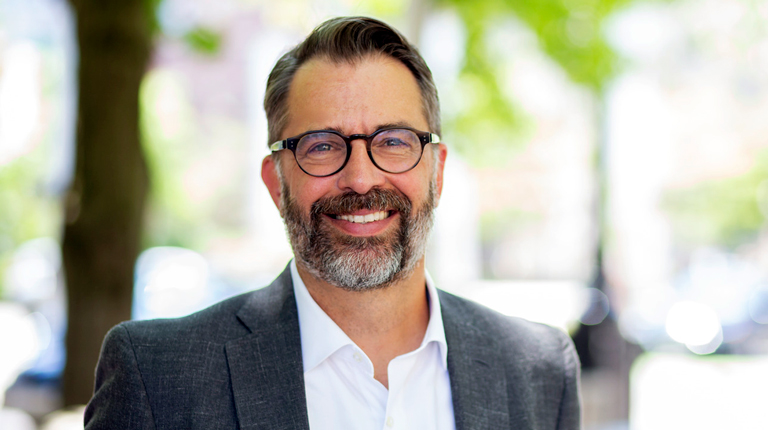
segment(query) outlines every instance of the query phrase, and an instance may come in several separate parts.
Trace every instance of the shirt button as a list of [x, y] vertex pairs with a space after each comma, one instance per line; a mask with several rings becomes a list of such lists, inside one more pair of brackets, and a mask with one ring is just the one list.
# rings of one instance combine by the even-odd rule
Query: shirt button
[[391, 428], [392, 427], [394, 426], [394, 421], [392, 417], [390, 416], [388, 416], [386, 420], [386, 426]]
[[363, 359], [362, 355], [358, 352], [355, 352], [353, 355], [354, 360], [357, 362], [361, 362]]

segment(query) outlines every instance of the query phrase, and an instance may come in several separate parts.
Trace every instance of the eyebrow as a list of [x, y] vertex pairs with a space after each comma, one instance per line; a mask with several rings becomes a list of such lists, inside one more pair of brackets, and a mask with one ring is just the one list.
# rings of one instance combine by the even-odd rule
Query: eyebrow
[[[408, 122], [402, 121], [401, 122], [387, 123], [377, 125], [374, 132], [385, 128], [398, 128], [402, 127], [409, 128], [413, 128]], [[337, 132], [341, 134], [344, 134], [340, 127], [326, 127], [321, 130], [328, 130]]]

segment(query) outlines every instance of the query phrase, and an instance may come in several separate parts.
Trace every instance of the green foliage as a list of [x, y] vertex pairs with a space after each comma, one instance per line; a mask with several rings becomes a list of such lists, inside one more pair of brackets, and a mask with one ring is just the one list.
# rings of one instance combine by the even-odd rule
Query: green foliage
[[151, 187], [145, 227], [144, 246], [176, 246], [199, 250], [206, 249], [212, 240], [242, 235], [244, 191], [242, 185], [247, 173], [240, 163], [246, 151], [244, 125], [224, 117], [201, 117], [196, 112], [182, 74], [170, 70], [154, 69], [145, 76], [140, 95], [142, 140], [150, 173]]
[[503, 70], [491, 57], [487, 51], [483, 26], [473, 21], [467, 24], [467, 33], [465, 63], [456, 89], [460, 92], [463, 99], [461, 115], [449, 120], [446, 128], [459, 134], [450, 141], [472, 165], [502, 165], [523, 142], [527, 124], [524, 113], [518, 109], [506, 98], [499, 82], [499, 77], [503, 75]]
[[15, 249], [20, 245], [29, 240], [41, 237], [57, 237], [61, 213], [58, 201], [52, 199], [43, 192], [43, 185], [40, 179], [44, 177], [45, 165], [45, 149], [43, 145], [39, 145], [32, 152], [0, 167], [0, 226], [0, 297], [2, 292], [3, 276]]
[[542, 0], [534, 2], [528, 2], [516, 0], [487, 0], [483, 1], [463, 0], [439, 0], [440, 4], [453, 7], [458, 12], [468, 31], [469, 39], [467, 46], [467, 62], [465, 71], [475, 70], [479, 67], [487, 68], [492, 59], [482, 58], [484, 51], [481, 46], [484, 33], [491, 22], [501, 16], [514, 15], [527, 25], [536, 35], [543, 51], [560, 64], [574, 81], [599, 91], [618, 68], [618, 59], [606, 42], [601, 32], [603, 21], [612, 13], [628, 4], [632, 0]]
[[201, 27], [196, 27], [185, 34], [183, 38], [187, 45], [193, 49], [196, 52], [207, 55], [212, 56], [218, 53], [221, 49], [223, 36], [221, 34], [209, 28]]
[[[201, 54], [212, 56], [220, 52], [223, 41], [223, 37], [221, 33], [213, 29], [201, 26], [192, 29], [182, 36], [182, 40], [194, 51]], [[158, 11], [161, 5], [164, 0], [143, 0], [145, 9], [152, 34], [156, 35], [161, 33], [162, 31], [158, 17]]]
[[[145, 229], [145, 246], [180, 246], [196, 249], [195, 241], [199, 236], [194, 234], [199, 221], [197, 212], [188, 199], [182, 183], [183, 169], [190, 155], [189, 144], [193, 139], [191, 125], [194, 121], [192, 109], [188, 101], [184, 100], [183, 90], [177, 76], [161, 71], [152, 71], [146, 75], [140, 91], [140, 102], [142, 141], [150, 174], [151, 185], [148, 214]], [[175, 112], [175, 116], [170, 120], [162, 114], [163, 108]]]
[[[497, 53], [491, 52], [488, 35], [501, 24], [514, 17], [528, 27], [535, 36], [541, 50], [561, 67], [573, 82], [585, 86], [598, 97], [608, 82], [619, 70], [620, 60], [608, 45], [602, 32], [602, 23], [614, 12], [626, 6], [631, 0], [542, 0], [534, 2], [515, 0], [437, 0], [437, 5], [456, 10], [466, 30], [465, 60], [460, 78], [461, 86], [472, 86], [472, 91], [463, 90], [462, 94], [471, 94], [475, 101], [455, 118], [447, 118], [446, 129], [457, 132], [452, 141], [460, 152], [474, 165], [503, 165], [527, 139], [531, 126], [524, 114], [502, 90], [501, 80], [506, 75]], [[495, 135], [497, 148], [490, 148], [479, 135]]]
[[358, 13], [356, 10], [355, 14], [359, 13], [364, 15], [368, 15], [380, 17], [395, 17], [404, 13], [408, 9], [407, 0], [370, 0], [362, 2], [358, 5], [361, 9]]
[[147, 22], [149, 22], [151, 31], [154, 35], [160, 32], [160, 26], [157, 17], [157, 12], [159, 7], [163, 0], [143, 0], [144, 4], [145, 12], [147, 16]]
[[768, 214], [768, 154], [764, 154], [750, 171], [740, 176], [719, 180], [708, 181], [687, 189], [668, 192], [664, 197], [663, 206], [672, 218], [676, 231], [685, 242], [696, 244], [716, 244], [733, 248], [751, 240], [759, 233], [765, 221], [765, 214]]

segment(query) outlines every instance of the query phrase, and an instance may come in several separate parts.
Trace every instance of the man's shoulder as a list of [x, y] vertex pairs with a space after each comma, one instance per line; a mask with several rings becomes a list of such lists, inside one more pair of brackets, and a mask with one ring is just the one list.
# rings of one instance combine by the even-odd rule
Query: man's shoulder
[[465, 332], [470, 336], [482, 339], [482, 341], [500, 351], [509, 352], [511, 357], [523, 351], [529, 356], [535, 356], [542, 360], [547, 357], [562, 358], [563, 350], [568, 348], [571, 344], [570, 338], [564, 331], [545, 324], [530, 321], [520, 318], [505, 315], [470, 300], [440, 290], [441, 307], [446, 325]]
[[[96, 372], [95, 394], [86, 411], [87, 428], [124, 428], [129, 419], [159, 428], [191, 428], [201, 419], [217, 428], [234, 428], [233, 380], [243, 380], [242, 362], [253, 358], [248, 347], [253, 345], [251, 336], [263, 330], [282, 330], [289, 333], [294, 327], [284, 322], [295, 317], [290, 310], [292, 291], [290, 280], [281, 275], [270, 286], [227, 299], [193, 314], [178, 318], [123, 322], [112, 329], [105, 338]], [[279, 354], [262, 354], [257, 358], [265, 364], [281, 358]], [[238, 378], [233, 377], [232, 365], [239, 365]], [[194, 410], [195, 414], [178, 412]], [[150, 428], [139, 425], [130, 428]]]
[[452, 386], [463, 387], [463, 393], [471, 393], [475, 400], [474, 407], [483, 410], [489, 404], [495, 404], [498, 411], [502, 410], [505, 402], [510, 415], [510, 425], [502, 425], [503, 419], [494, 428], [510, 427], [576, 429], [580, 427], [578, 384], [580, 368], [578, 357], [569, 336], [562, 330], [542, 324], [504, 315], [476, 303], [441, 291], [440, 301], [448, 347], [448, 365], [452, 380]]
[[249, 299], [253, 297], [255, 292], [252, 291], [224, 300], [204, 309], [186, 316], [175, 318], [165, 318], [122, 322], [116, 328], [124, 328], [130, 336], [133, 343], [141, 344], [150, 342], [155, 343], [169, 340], [188, 339], [220, 341], [244, 334], [247, 329], [237, 320], [237, 313]]
[[265, 287], [237, 295], [219, 302], [199, 311], [186, 316], [175, 318], [166, 318], [124, 322], [115, 327], [112, 331], [124, 329], [133, 344], [156, 344], [166, 342], [175, 342], [179, 340], [220, 344], [245, 335], [272, 322], [276, 321], [284, 303], [291, 295], [290, 275], [286, 276], [285, 271], [271, 284]]

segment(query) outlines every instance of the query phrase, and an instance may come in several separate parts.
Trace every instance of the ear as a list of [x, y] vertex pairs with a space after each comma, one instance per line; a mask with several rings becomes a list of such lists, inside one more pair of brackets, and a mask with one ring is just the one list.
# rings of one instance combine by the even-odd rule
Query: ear
[[262, 162], [261, 177], [268, 190], [273, 201], [282, 215], [281, 200], [281, 184], [280, 179], [277, 173], [277, 167], [275, 163], [280, 161], [270, 155], [267, 155]]
[[437, 168], [436, 187], [436, 207], [439, 202], [440, 197], [442, 193], [443, 185], [443, 179], [445, 162], [447, 157], [447, 148], [445, 144], [441, 143], [438, 146], [438, 152], [437, 163], [436, 170]]

